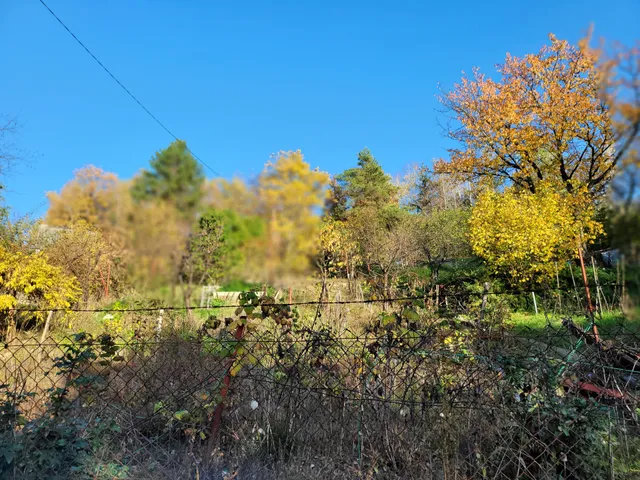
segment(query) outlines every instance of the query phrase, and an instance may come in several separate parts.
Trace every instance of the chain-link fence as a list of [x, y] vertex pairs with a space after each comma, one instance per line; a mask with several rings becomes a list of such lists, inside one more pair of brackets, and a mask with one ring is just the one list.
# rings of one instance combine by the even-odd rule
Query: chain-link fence
[[73, 335], [48, 344], [20, 338], [4, 345], [0, 357], [3, 474], [10, 479], [71, 468], [72, 476], [92, 478], [462, 478], [612, 478], [625, 479], [640, 478], [640, 376], [639, 337], [623, 322], [599, 334], [590, 323], [565, 319], [561, 326], [516, 332], [454, 316], [415, 317], [415, 311], [402, 306], [394, 313], [381, 313], [375, 326], [357, 332], [327, 327], [305, 328], [283, 321], [252, 327], [245, 310], [225, 322], [208, 322], [192, 335], [154, 332], [146, 338], [116, 339], [109, 336]]

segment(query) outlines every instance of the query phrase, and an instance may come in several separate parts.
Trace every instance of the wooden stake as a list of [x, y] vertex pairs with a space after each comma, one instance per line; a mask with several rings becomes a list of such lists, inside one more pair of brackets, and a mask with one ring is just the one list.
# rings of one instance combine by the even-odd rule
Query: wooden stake
[[[231, 379], [231, 369], [235, 361], [240, 344], [243, 337], [245, 328], [244, 324], [239, 324], [235, 333], [235, 339], [238, 343], [232, 355], [226, 360], [226, 372], [223, 380], [223, 384], [220, 393], [220, 401], [214, 410], [210, 433], [210, 436], [207, 443], [204, 462], [206, 466], [208, 466], [213, 452], [214, 445], [218, 440], [223, 410], [227, 397]], [[246, 317], [244, 319], [246, 322]]]
[[487, 303], [490, 284], [489, 282], [485, 282], [483, 286], [483, 294], [482, 299], [480, 316], [478, 326], [479, 328], [484, 320], [485, 311]]
[[578, 306], [581, 306], [581, 302], [579, 296], [575, 279], [574, 274], [573, 276], [572, 266], [570, 262], [568, 262], [568, 264], [571, 276], [575, 294], [576, 300], [578, 304]]
[[603, 305], [606, 300], [604, 297], [604, 292], [600, 291], [602, 290], [599, 283], [599, 277], [598, 279], [597, 268], [593, 257], [592, 255], [591, 260], [593, 270], [595, 286], [596, 286], [597, 304], [596, 309], [599, 305], [600, 311], [601, 317], [603, 313]]
[[558, 296], [558, 306], [561, 311], [562, 305], [562, 295], [560, 290], [559, 271], [557, 262], [555, 262], [556, 278], [557, 282]]
[[596, 343], [600, 344], [600, 339], [597, 326], [595, 325], [594, 314], [593, 316], [594, 308], [591, 299], [590, 291], [586, 271], [582, 249], [580, 246], [578, 250], [583, 281], [585, 288], [586, 297], [587, 305], [587, 316], [591, 319], [593, 327], [594, 336], [596, 340]]
[[40, 341], [41, 347], [39, 351], [38, 358], [38, 363], [40, 363], [42, 358], [42, 346], [47, 338], [50, 327], [51, 320], [53, 315], [53, 311], [49, 311], [47, 317], [41, 337]]

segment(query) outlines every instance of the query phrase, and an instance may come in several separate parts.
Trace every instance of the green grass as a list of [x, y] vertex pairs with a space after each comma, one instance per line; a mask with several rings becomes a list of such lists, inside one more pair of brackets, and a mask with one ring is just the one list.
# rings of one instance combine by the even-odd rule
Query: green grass
[[[513, 330], [518, 333], [535, 335], [544, 333], [549, 325], [554, 329], [562, 329], [562, 319], [567, 317], [562, 315], [549, 316], [548, 318], [543, 314], [536, 315], [531, 313], [523, 312], [514, 312], [511, 316], [511, 322], [513, 326]], [[622, 332], [635, 334], [640, 336], [640, 318], [635, 314], [632, 319], [627, 318], [619, 311], [605, 312], [602, 316], [596, 315], [596, 324], [603, 336], [612, 335]], [[572, 316], [573, 321], [579, 326], [586, 327], [588, 322], [585, 316]]]

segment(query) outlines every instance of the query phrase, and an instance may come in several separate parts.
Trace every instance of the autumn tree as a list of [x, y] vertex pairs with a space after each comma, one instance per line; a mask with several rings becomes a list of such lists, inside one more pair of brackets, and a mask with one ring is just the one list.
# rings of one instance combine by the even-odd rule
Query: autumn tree
[[[365, 149], [358, 153], [357, 166], [346, 170], [335, 178], [330, 194], [324, 235], [321, 239], [325, 262], [334, 262], [334, 267], [343, 266], [350, 280], [357, 271], [368, 279], [379, 294], [389, 296], [398, 275], [410, 265], [414, 265], [420, 253], [417, 218], [400, 206], [400, 189], [384, 171], [369, 149]], [[339, 248], [344, 248], [347, 255], [345, 259], [340, 255]]]
[[359, 254], [366, 268], [362, 272], [369, 280], [378, 294], [388, 298], [392, 296], [394, 285], [399, 275], [410, 267], [416, 265], [421, 256], [422, 249], [418, 241], [419, 235], [419, 223], [417, 217], [406, 210], [393, 205], [380, 209], [371, 205], [359, 208], [350, 214], [348, 222], [354, 238], [358, 240]]
[[229, 180], [223, 179], [216, 179], [206, 182], [204, 189], [205, 193], [202, 202], [205, 212], [215, 212], [223, 218], [225, 242], [224, 269], [224, 277], [227, 281], [234, 277], [249, 281], [259, 281], [264, 280], [263, 273], [267, 243], [266, 235], [268, 217], [259, 197], [257, 182], [248, 182], [238, 177]]
[[264, 258], [264, 237], [266, 229], [266, 221], [258, 215], [242, 215], [233, 210], [225, 210], [219, 211], [212, 211], [219, 217], [223, 225], [223, 232], [225, 243], [224, 253], [221, 260], [223, 275], [227, 280], [234, 276], [249, 280], [255, 279], [251, 272], [259, 267]]
[[597, 47], [591, 46], [592, 30], [579, 44], [584, 55], [593, 59], [596, 64], [599, 76], [598, 92], [602, 101], [607, 105], [608, 113], [611, 119], [615, 145], [613, 150], [614, 162], [626, 165], [640, 165], [640, 41], [636, 41], [635, 45], [629, 46], [617, 43], [608, 46], [603, 39]]
[[[16, 144], [15, 140], [18, 130], [18, 121], [16, 117], [5, 115], [0, 115], [0, 177], [3, 177], [16, 163], [24, 158], [21, 151]], [[1, 181], [0, 182], [0, 192], [4, 187]]]
[[607, 205], [607, 235], [612, 246], [619, 249], [632, 261], [640, 262], [640, 199], [637, 194], [640, 188], [640, 167], [632, 165], [626, 165], [616, 176], [611, 184], [610, 201]]
[[138, 287], [144, 290], [170, 285], [171, 289], [171, 298], [175, 297], [175, 290], [181, 262], [189, 233], [189, 227], [185, 223], [181, 214], [174, 205], [164, 202], [143, 202], [129, 213], [126, 234], [126, 253], [127, 263], [132, 280]]
[[82, 291], [82, 299], [86, 302], [90, 297], [97, 298], [106, 298], [118, 283], [122, 283], [124, 274], [121, 270], [120, 253], [105, 239], [100, 230], [84, 222], [77, 222], [70, 226], [59, 229], [51, 234], [43, 247], [51, 264], [61, 268], [67, 275], [75, 277], [79, 281]]
[[0, 195], [0, 246], [12, 251], [19, 250], [28, 251], [32, 250], [33, 237], [33, 233], [37, 223], [29, 218], [28, 216], [16, 219], [10, 219], [10, 209], [2, 205], [2, 198]]
[[165, 149], [158, 152], [151, 158], [149, 170], [144, 170], [134, 179], [131, 191], [134, 199], [138, 201], [158, 201], [169, 202], [175, 205], [178, 211], [186, 218], [191, 218], [199, 204], [203, 194], [203, 186], [205, 178], [200, 165], [188, 149], [186, 142], [177, 139]]
[[[53, 309], [67, 308], [78, 299], [81, 292], [75, 277], [65, 274], [60, 267], [52, 266], [44, 252], [30, 253], [19, 251], [9, 251], [0, 245], [0, 317], [4, 317], [7, 341], [16, 331], [16, 313], [14, 309], [20, 304], [44, 310]], [[38, 318], [42, 318], [41, 312], [34, 312]]]
[[325, 212], [327, 217], [335, 221], [342, 221], [346, 220], [348, 205], [348, 195], [345, 186], [335, 177], [331, 179], [329, 189], [329, 194], [325, 203]]
[[[535, 193], [524, 191], [520, 192], [510, 189], [502, 193], [489, 190], [483, 193], [474, 206], [470, 220], [470, 241], [474, 253], [487, 261], [494, 273], [506, 276], [509, 281], [519, 285], [526, 286], [544, 282], [552, 278], [555, 272], [555, 262], [563, 263], [573, 257], [579, 245], [594, 239], [601, 231], [601, 225], [593, 220], [593, 212], [583, 206], [579, 208], [574, 207], [566, 196], [561, 195], [550, 187], [542, 187]], [[583, 217], [578, 219], [575, 215], [576, 210], [583, 211]]]
[[473, 194], [470, 188], [454, 177], [450, 175], [440, 175], [433, 172], [425, 167], [421, 167], [415, 181], [414, 194], [411, 199], [409, 206], [419, 213], [425, 214], [435, 210], [440, 210], [462, 208], [470, 206], [473, 200]]
[[421, 233], [419, 241], [431, 271], [432, 283], [437, 283], [440, 268], [444, 262], [453, 259], [467, 256], [471, 253], [468, 238], [468, 224], [473, 196], [469, 188], [451, 176], [433, 174], [429, 169], [422, 167], [416, 179], [415, 193], [410, 204], [421, 220]]
[[454, 122], [448, 132], [449, 137], [458, 142], [461, 146], [450, 150], [450, 160], [437, 162], [436, 171], [455, 175], [471, 182], [496, 181], [535, 193], [540, 183], [553, 184], [557, 190], [572, 193], [586, 192], [592, 197], [601, 195], [614, 173], [620, 159], [614, 150], [616, 139], [607, 105], [598, 94], [599, 76], [594, 57], [569, 44], [550, 35], [551, 44], [543, 47], [539, 53], [527, 55], [521, 58], [510, 55], [497, 69], [501, 77], [497, 82], [474, 69], [472, 78], [466, 77], [449, 92], [441, 97], [441, 101], [453, 117]]
[[238, 177], [234, 177], [233, 179], [229, 180], [218, 178], [205, 183], [204, 190], [204, 196], [202, 200], [203, 205], [214, 209], [218, 211], [232, 211], [243, 216], [254, 216], [258, 214], [260, 210], [258, 194], [257, 190], [254, 185], [248, 183]]
[[359, 250], [359, 245], [354, 237], [353, 232], [345, 220], [336, 220], [328, 213], [323, 220], [320, 230], [319, 237], [319, 251], [317, 257], [316, 263], [322, 277], [322, 283], [325, 287], [329, 277], [338, 276], [343, 276], [347, 279], [349, 290], [352, 291], [352, 282], [357, 268], [361, 261]]
[[467, 207], [435, 209], [426, 214], [422, 215], [420, 242], [424, 256], [431, 270], [433, 283], [437, 282], [438, 277], [441, 266], [447, 261], [468, 256], [471, 252], [468, 237], [468, 225], [471, 209]]
[[52, 192], [46, 193], [50, 204], [45, 219], [46, 224], [53, 226], [61, 226], [70, 225], [76, 222], [81, 221], [94, 226], [103, 228], [110, 223], [109, 217], [115, 204], [118, 200], [116, 189], [118, 182], [117, 176], [92, 165], [88, 165], [74, 172], [74, 178], [62, 187], [60, 193]]
[[268, 241], [266, 265], [270, 283], [274, 282], [277, 275], [298, 274], [307, 270], [311, 259], [317, 251], [317, 238], [321, 220], [319, 214], [326, 200], [329, 175], [316, 169], [312, 170], [300, 151], [279, 152], [273, 162], [268, 162], [258, 180], [258, 191], [264, 216], [267, 220], [267, 237]]

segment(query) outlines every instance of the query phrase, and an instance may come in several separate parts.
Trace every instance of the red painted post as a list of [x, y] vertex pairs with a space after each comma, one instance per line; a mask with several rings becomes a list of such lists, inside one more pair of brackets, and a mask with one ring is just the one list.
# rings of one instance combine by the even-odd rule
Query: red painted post
[[[220, 392], [220, 402], [216, 407], [214, 411], [209, 438], [204, 461], [205, 465], [209, 464], [213, 451], [214, 444], [217, 440], [219, 435], [221, 420], [225, 402], [227, 398], [231, 377], [231, 369], [236, 358], [239, 345], [238, 345], [231, 356], [228, 358], [225, 370], [226, 370], [222, 388]], [[238, 341], [242, 340], [244, 333], [245, 325], [241, 324], [236, 329], [234, 338]]]

